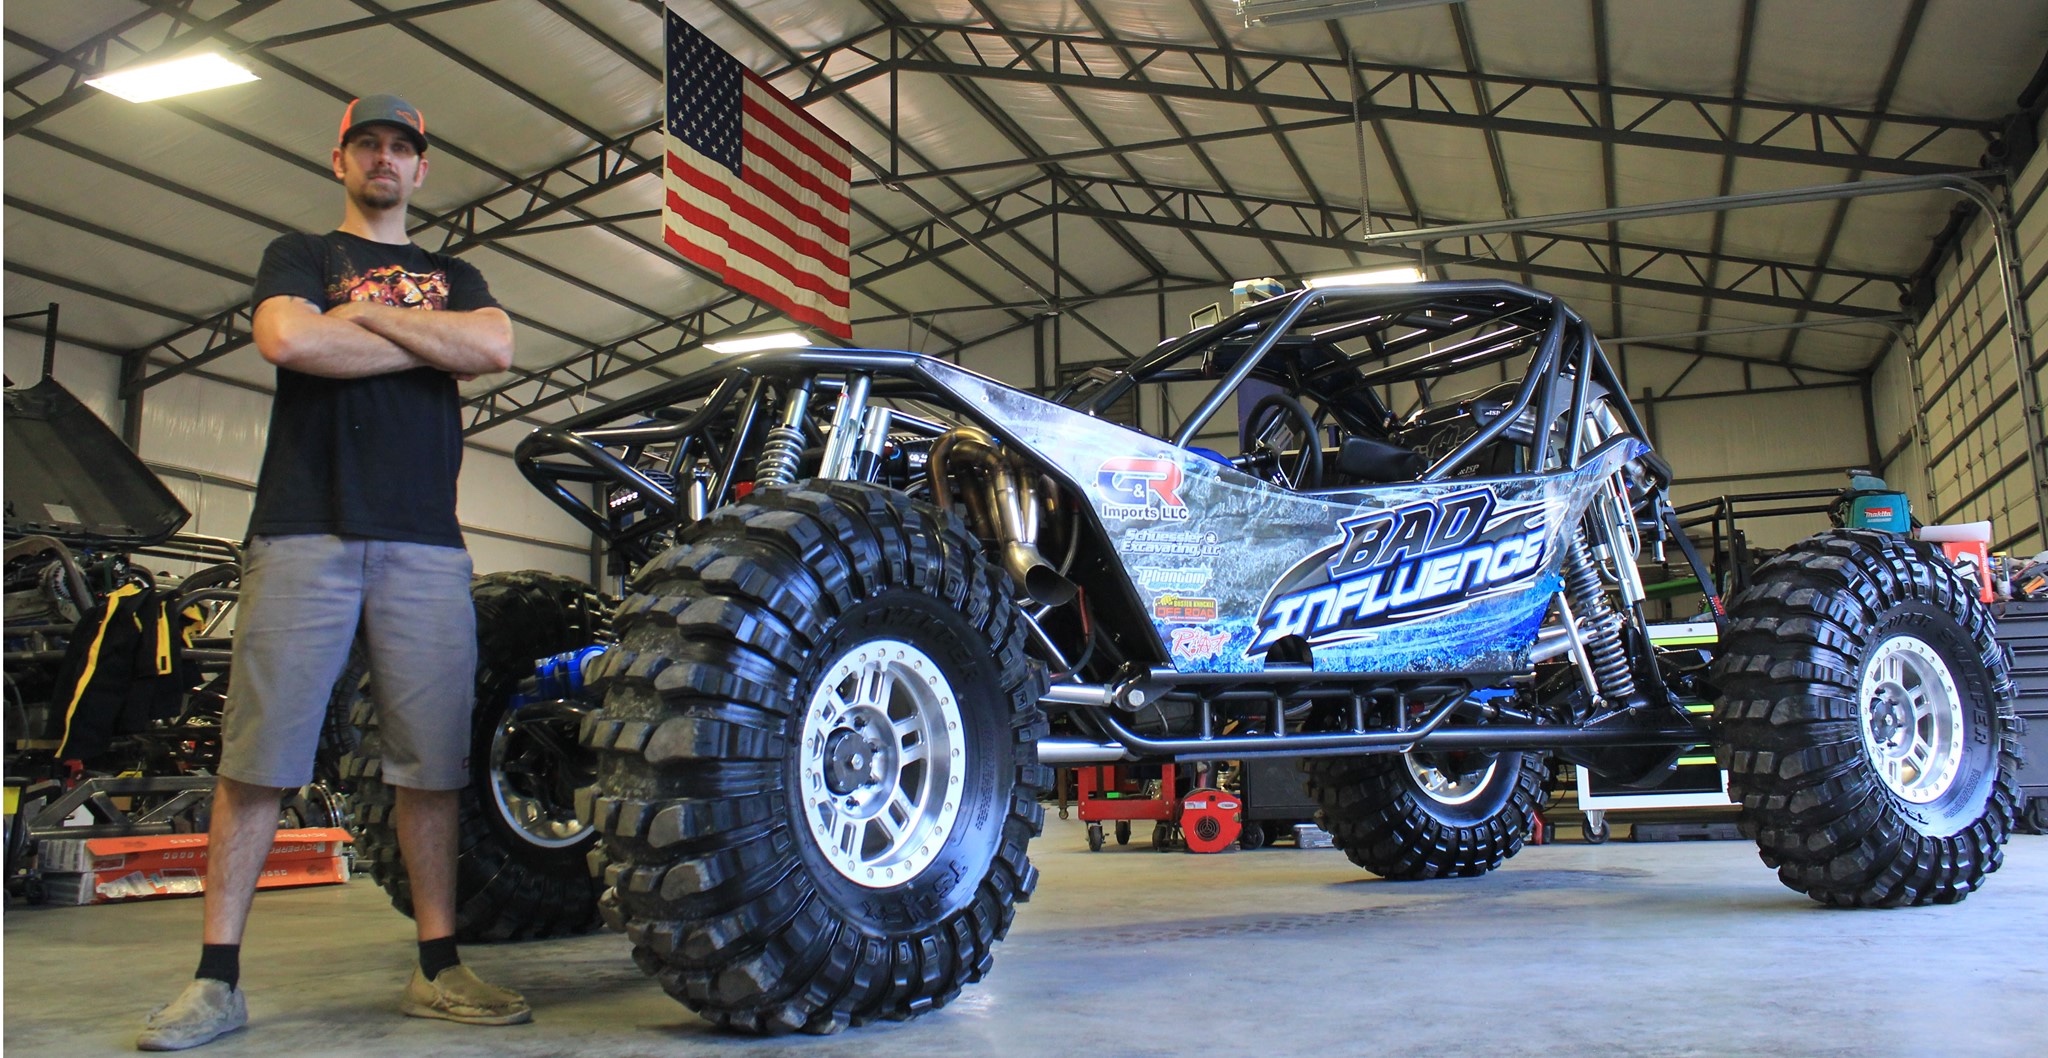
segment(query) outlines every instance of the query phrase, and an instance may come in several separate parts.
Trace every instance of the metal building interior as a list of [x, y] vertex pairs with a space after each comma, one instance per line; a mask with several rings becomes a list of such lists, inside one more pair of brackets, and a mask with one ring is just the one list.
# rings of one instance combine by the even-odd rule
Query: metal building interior
[[[1731, 495], [1841, 489], [1853, 468], [1884, 478], [1928, 525], [1989, 520], [1989, 550], [2025, 557], [2048, 548], [2048, 449], [2031, 317], [2044, 314], [2048, 4], [1983, 0], [675, 0], [667, 5], [851, 145], [851, 338], [814, 342], [927, 354], [1041, 395], [1092, 367], [1137, 361], [1242, 281], [1412, 266], [1432, 280], [1502, 280], [1563, 297], [1597, 333], [1685, 505]], [[779, 328], [777, 310], [722, 283], [663, 244], [663, 0], [17, 0], [5, 7], [5, 350], [10, 387], [37, 379], [52, 335], [54, 377], [112, 428], [193, 514], [188, 531], [239, 540], [249, 519], [276, 375], [252, 345], [249, 288], [265, 241], [334, 224], [333, 121], [352, 97], [396, 91], [429, 115], [432, 171], [410, 207], [413, 240], [478, 265], [517, 326], [512, 369], [462, 384], [462, 526], [479, 573], [531, 568], [619, 587], [590, 531], [537, 496], [511, 457], [533, 430], [683, 376], [715, 358], [705, 343]], [[2048, 838], [2014, 835], [2001, 873], [1964, 905], [1883, 912], [1825, 912], [1775, 883], [1748, 842], [1532, 846], [1489, 877], [1387, 884], [1329, 852], [1139, 857], [1139, 843], [1089, 854], [1077, 819], [1052, 801], [1032, 853], [1043, 879], [988, 978], [933, 1015], [816, 1040], [727, 1037], [675, 1004], [633, 966], [616, 932], [464, 950], [535, 998], [535, 1026], [491, 1031], [409, 1023], [387, 1012], [411, 934], [371, 881], [260, 896], [251, 946], [253, 1026], [212, 1046], [217, 1053], [642, 1054], [1208, 1053], [1336, 1054], [1388, 1048], [1511, 1054], [2040, 1054], [2048, 1027]], [[52, 1056], [125, 1050], [142, 1016], [185, 977], [198, 901], [50, 910], [8, 901], [5, 1042]], [[83, 83], [98, 72], [200, 50], [228, 54], [260, 79], [162, 102], [131, 104]], [[1749, 544], [1778, 549], [1827, 524], [1812, 514], [1758, 520]], [[1136, 407], [1136, 426], [1161, 433], [1187, 410], [1168, 397]]]

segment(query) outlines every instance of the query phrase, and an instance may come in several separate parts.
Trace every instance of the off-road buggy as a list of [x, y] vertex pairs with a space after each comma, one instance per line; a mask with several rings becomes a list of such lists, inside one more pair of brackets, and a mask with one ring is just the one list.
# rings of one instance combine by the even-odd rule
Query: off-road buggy
[[[1960, 900], [1998, 866], [2013, 816], [2016, 752], [2006, 663], [1969, 585], [1913, 541], [1864, 531], [1823, 534], [1772, 560], [1722, 614], [1710, 577], [1669, 513], [1669, 479], [1588, 326], [1556, 298], [1500, 282], [1303, 290], [1255, 304], [1046, 400], [926, 355], [814, 348], [736, 356], [530, 436], [517, 452], [525, 474], [636, 569], [584, 690], [529, 693], [553, 724], [576, 715], [596, 781], [575, 794], [574, 817], [602, 868], [600, 911], [668, 992], [714, 1023], [752, 1031], [822, 1031], [939, 1008], [982, 975], [1037, 875], [1026, 854], [1052, 764], [1133, 757], [1177, 761], [1300, 756], [1326, 827], [1354, 861], [1394, 878], [1485, 872], [1520, 848], [1549, 755], [1630, 782], [1654, 782], [1688, 745], [1714, 743], [1749, 834], [1786, 884], [1828, 904], [1897, 905]], [[1657, 648], [1638, 564], [1669, 561], [1710, 586], [1698, 605], [1719, 647]], [[1109, 420], [1135, 394], [1171, 426], [1155, 436]], [[1710, 721], [1685, 706], [1714, 700]]]

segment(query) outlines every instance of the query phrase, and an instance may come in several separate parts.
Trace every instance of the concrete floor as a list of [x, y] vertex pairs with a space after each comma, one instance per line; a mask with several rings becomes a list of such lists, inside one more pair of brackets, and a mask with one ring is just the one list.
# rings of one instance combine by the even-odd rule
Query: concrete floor
[[[758, 1040], [717, 1035], [639, 974], [616, 934], [464, 952], [484, 975], [524, 990], [538, 1010], [534, 1025], [485, 1029], [403, 1018], [394, 1005], [412, 958], [409, 928], [371, 883], [263, 894], [243, 962], [253, 1024], [205, 1048], [208, 1055], [656, 1056], [1197, 1055], [1975, 1056], [2048, 1055], [2048, 837], [2015, 836], [2004, 869], [1961, 906], [1884, 912], [1830, 912], [1781, 887], [1745, 842], [1533, 846], [1486, 878], [1396, 885], [1354, 869], [1338, 852], [1277, 848], [1209, 857], [1153, 853], [1143, 842], [1090, 855], [1079, 822], [1053, 819], [1033, 851], [1044, 877], [986, 980], [946, 1010], [911, 1023], [874, 1026], [834, 1037]], [[127, 1052], [143, 1014], [181, 988], [196, 959], [198, 901], [186, 899], [80, 909], [6, 907], [4, 1044], [10, 1051], [52, 1057]]]

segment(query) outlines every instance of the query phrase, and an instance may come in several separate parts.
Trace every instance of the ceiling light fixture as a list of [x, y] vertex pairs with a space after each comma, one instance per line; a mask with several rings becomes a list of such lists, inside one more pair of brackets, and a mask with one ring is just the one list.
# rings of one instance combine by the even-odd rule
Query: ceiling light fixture
[[778, 349], [803, 348], [813, 344], [804, 334], [792, 331], [758, 335], [706, 344], [706, 348], [714, 352], [732, 354]]
[[1246, 27], [1329, 20], [1352, 15], [1372, 14], [1397, 9], [1460, 3], [1465, 0], [1236, 0], [1236, 8]]
[[1421, 269], [1411, 266], [1401, 266], [1376, 270], [1315, 277], [1304, 280], [1304, 285], [1311, 289], [1338, 286], [1360, 286], [1422, 282], [1425, 277]]
[[142, 103], [215, 88], [255, 81], [258, 77], [248, 69], [216, 53], [204, 53], [167, 61], [130, 67], [84, 81], [85, 83], [131, 102]]

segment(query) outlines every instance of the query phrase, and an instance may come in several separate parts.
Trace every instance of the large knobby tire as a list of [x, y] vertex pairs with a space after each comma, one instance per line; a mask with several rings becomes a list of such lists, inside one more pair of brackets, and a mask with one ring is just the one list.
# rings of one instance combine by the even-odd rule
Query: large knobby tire
[[1521, 849], [1529, 835], [1547, 772], [1539, 754], [1512, 751], [1492, 754], [1419, 752], [1302, 759], [1310, 793], [1320, 805], [1316, 821], [1354, 863], [1392, 881], [1485, 875]]
[[1710, 678], [1721, 694], [1716, 712], [1718, 756], [1740, 810], [1740, 826], [1787, 886], [1835, 906], [1905, 906], [1959, 901], [2002, 863], [2003, 844], [2015, 824], [2017, 741], [2007, 663], [1976, 591], [1930, 548], [1887, 534], [1839, 530], [1806, 540], [1758, 569], [1749, 588], [1728, 603], [1728, 628]]
[[618, 617], [619, 642], [602, 662], [603, 712], [585, 723], [585, 743], [600, 751], [599, 783], [582, 808], [606, 836], [606, 921], [629, 934], [637, 964], [675, 998], [714, 1024], [743, 1031], [828, 1033], [876, 1018], [905, 1019], [942, 1006], [990, 969], [993, 950], [1037, 880], [1026, 853], [1044, 818], [1036, 797], [1052, 777], [1037, 761], [1044, 669], [1025, 657], [1025, 624], [1007, 595], [1008, 579], [985, 561], [960, 522], [931, 506], [876, 487], [822, 482], [761, 490], [683, 531], [679, 544], [644, 567]]
[[[478, 661], [472, 726], [471, 781], [460, 794], [457, 876], [457, 935], [461, 941], [523, 940], [589, 932], [601, 923], [596, 904], [602, 888], [588, 861], [599, 836], [575, 816], [575, 790], [591, 781], [594, 763], [576, 747], [580, 716], [508, 714], [510, 701], [539, 659], [589, 646], [608, 638], [607, 605], [587, 584], [555, 573], [524, 571], [482, 575], [471, 586], [477, 614]], [[349, 760], [358, 853], [399, 911], [411, 916], [412, 898], [395, 828], [395, 790], [380, 779], [381, 742], [373, 684], [366, 679], [353, 713], [362, 744]]]

